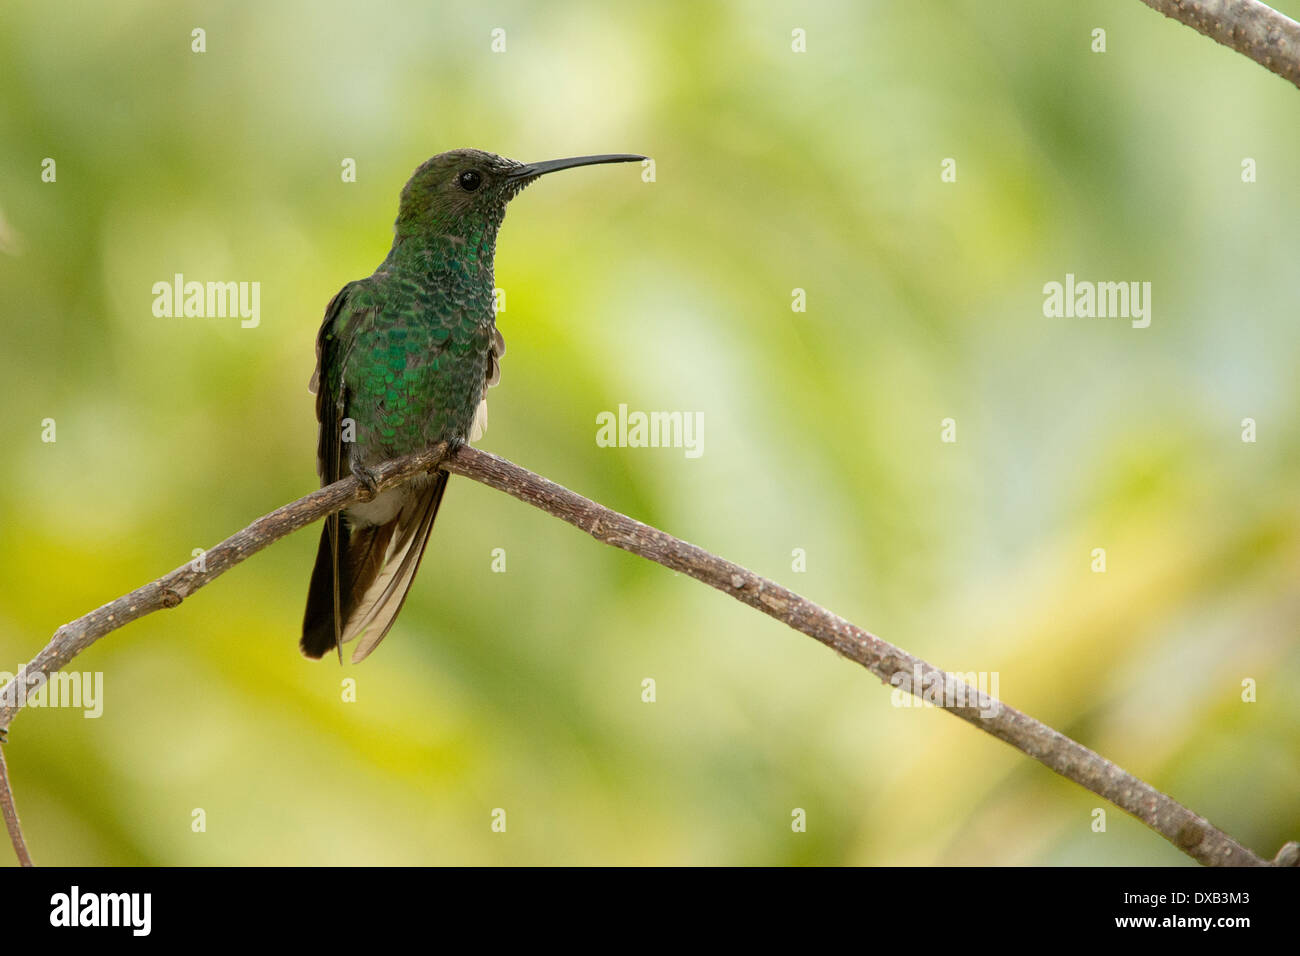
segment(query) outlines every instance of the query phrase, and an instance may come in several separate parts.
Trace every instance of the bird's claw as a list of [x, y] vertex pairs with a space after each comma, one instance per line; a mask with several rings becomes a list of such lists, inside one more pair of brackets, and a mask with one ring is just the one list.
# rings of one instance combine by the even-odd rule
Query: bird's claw
[[361, 502], [371, 502], [379, 493], [377, 476], [370, 470], [361, 465], [353, 464], [351, 468], [352, 475], [360, 482], [362, 489], [358, 497]]
[[434, 474], [440, 470], [442, 462], [452, 457], [458, 448], [466, 444], [464, 439], [453, 437], [445, 441], [446, 446], [443, 452], [437, 461], [429, 466], [426, 473], [430, 475]]

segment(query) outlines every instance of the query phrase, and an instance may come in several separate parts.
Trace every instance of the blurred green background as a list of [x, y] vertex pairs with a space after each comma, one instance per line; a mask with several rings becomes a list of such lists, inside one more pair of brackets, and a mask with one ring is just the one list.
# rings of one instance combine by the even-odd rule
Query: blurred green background
[[[7, 459], [0, 499], [0, 671], [29, 660], [59, 625], [178, 565], [271, 508], [314, 489], [313, 342], [325, 304], [344, 282], [370, 273], [388, 250], [398, 191], [416, 165], [442, 149], [472, 145], [524, 160], [634, 150], [656, 158], [655, 183], [627, 166], [551, 176], [513, 202], [497, 250], [507, 354], [482, 447], [772, 577], [945, 669], [997, 672], [1002, 696], [1178, 798], [1266, 857], [1300, 834], [1300, 434], [1295, 262], [1300, 261], [1300, 92], [1256, 65], [1131, 0], [757, 4], [51, 3], [7, 0], [0, 15], [0, 275], [8, 388], [0, 413]], [[936, 864], [1189, 864], [1187, 857], [1116, 809], [1094, 834], [1095, 797], [940, 711], [896, 708], [876, 679], [811, 641], [696, 583], [594, 542], [562, 523], [469, 481], [454, 478], [416, 585], [393, 634], [361, 667], [304, 661], [295, 647], [319, 529], [281, 541], [183, 603], [103, 639], [72, 666], [105, 674], [104, 716], [48, 708], [19, 714], [6, 753], [33, 855], [44, 864]], [[1042, 286], [1065, 277], [1153, 283], [1151, 323], [1044, 317]], [[261, 282], [261, 321], [153, 317], [151, 286], [180, 272], [193, 279]], [[704, 451], [597, 448], [595, 415], [618, 407], [704, 412]], [[792, 29], [807, 30], [807, 53], [791, 52]], [[806, 289], [807, 313], [791, 311], [791, 289]], [[507, 833], [491, 832], [493, 808], [507, 810]], [[57, 160], [57, 182], [40, 181], [43, 158]], [[940, 442], [940, 421], [952, 417], [958, 442]], [[807, 811], [807, 833], [791, 832], [792, 809]], [[1242, 183], [1242, 159], [1257, 161], [1258, 182]], [[193, 28], [206, 30], [206, 53], [190, 52]], [[57, 420], [57, 442], [41, 441], [42, 419]], [[1106, 548], [1107, 572], [1091, 571], [1093, 548]]]

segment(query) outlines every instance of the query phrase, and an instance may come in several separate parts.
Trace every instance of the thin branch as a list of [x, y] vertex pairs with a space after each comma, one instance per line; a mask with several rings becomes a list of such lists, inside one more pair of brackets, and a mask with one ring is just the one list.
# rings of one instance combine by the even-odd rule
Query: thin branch
[[[379, 488], [387, 488], [421, 472], [438, 468], [479, 481], [576, 526], [598, 540], [691, 576], [813, 638], [871, 671], [883, 681], [938, 705], [1124, 809], [1198, 861], [1210, 865], [1266, 865], [1270, 864], [1166, 795], [1055, 730], [1007, 706], [772, 581], [688, 543], [607, 508], [494, 455], [462, 445], [449, 454], [443, 444], [430, 451], [387, 462], [376, 471]], [[172, 607], [217, 576], [273, 542], [357, 500], [363, 492], [358, 480], [350, 476], [270, 513], [205, 553], [201, 567], [194, 561], [60, 628], [49, 643], [0, 694], [0, 734], [7, 729], [25, 700], [15, 689], [47, 678], [99, 638], [150, 612]], [[1287, 845], [1277, 862], [1296, 860], [1293, 843]]]
[[[47, 646], [21, 670], [15, 678], [0, 691], [0, 738], [25, 701], [27, 689], [36, 687], [104, 635], [152, 612], [178, 606], [181, 601], [231, 568], [276, 541], [359, 499], [363, 493], [359, 480], [350, 476], [305, 496], [262, 517], [187, 564], [59, 628]], [[426, 452], [387, 462], [374, 471], [379, 490], [391, 487], [419, 473], [435, 469], [447, 449], [444, 442]]]
[[776, 583], [702, 549], [607, 508], [498, 457], [464, 447], [439, 467], [481, 482], [575, 525], [597, 540], [648, 559], [703, 582], [813, 638], [871, 671], [885, 683], [904, 687], [920, 698], [934, 702], [963, 701], [967, 705], [944, 705], [947, 710], [1124, 809], [1201, 863], [1212, 865], [1268, 865], [1263, 860], [1187, 808], [1078, 743], [1033, 718], [977, 692], [925, 662]]
[[1300, 88], [1300, 24], [1257, 0], [1142, 0], [1146, 5], [1186, 25], [1221, 44], [1246, 56]]
[[24, 867], [32, 867], [33, 863], [28, 851], [18, 817], [16, 807], [8, 777], [8, 773], [2, 748], [0, 748], [0, 813], [3, 817], [10, 840], [14, 848], [20, 865]]

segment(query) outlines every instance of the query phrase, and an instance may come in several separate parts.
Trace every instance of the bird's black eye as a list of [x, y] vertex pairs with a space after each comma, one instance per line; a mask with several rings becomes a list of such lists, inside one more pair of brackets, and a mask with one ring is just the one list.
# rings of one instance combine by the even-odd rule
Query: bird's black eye
[[482, 179], [480, 173], [474, 170], [464, 170], [458, 177], [457, 181], [459, 186], [464, 190], [468, 192], [474, 191], [481, 185]]

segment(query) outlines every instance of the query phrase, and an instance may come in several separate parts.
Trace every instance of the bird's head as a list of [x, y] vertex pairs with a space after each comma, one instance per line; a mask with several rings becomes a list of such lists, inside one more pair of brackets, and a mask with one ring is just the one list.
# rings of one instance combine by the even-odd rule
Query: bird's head
[[646, 157], [628, 154], [609, 154], [577, 157], [527, 164], [479, 150], [466, 148], [441, 153], [429, 159], [418, 168], [402, 190], [396, 229], [399, 239], [414, 235], [443, 233], [462, 236], [485, 226], [495, 229], [503, 217], [506, 204], [525, 187], [541, 176], [558, 170], [593, 164], [640, 161]]

